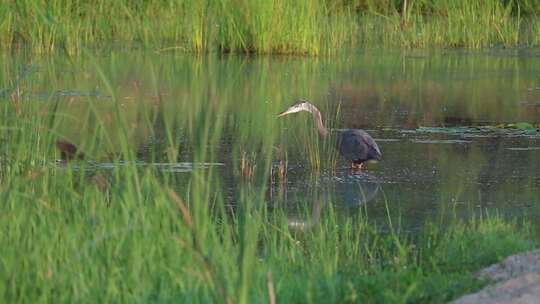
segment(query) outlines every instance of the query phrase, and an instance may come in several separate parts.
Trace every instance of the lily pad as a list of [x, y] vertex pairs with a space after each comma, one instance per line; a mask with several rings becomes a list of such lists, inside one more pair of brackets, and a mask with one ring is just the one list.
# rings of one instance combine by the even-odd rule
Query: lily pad
[[508, 124], [507, 127], [516, 129], [527, 130], [533, 129], [536, 130], [536, 128], [531, 124], [527, 122], [520, 122], [516, 123]]

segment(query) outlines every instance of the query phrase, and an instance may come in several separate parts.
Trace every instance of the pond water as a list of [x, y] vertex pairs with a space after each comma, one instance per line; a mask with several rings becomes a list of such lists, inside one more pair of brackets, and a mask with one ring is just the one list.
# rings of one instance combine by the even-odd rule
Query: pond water
[[[267, 194], [268, 203], [274, 208], [285, 208], [291, 215], [291, 225], [302, 227], [315, 221], [323, 206], [330, 203], [345, 214], [353, 214], [362, 207], [374, 220], [386, 221], [389, 212], [392, 218], [398, 218], [406, 229], [416, 230], [426, 219], [453, 213], [463, 216], [486, 211], [511, 216], [527, 216], [537, 223], [540, 217], [540, 132], [500, 129], [447, 132], [456, 127], [493, 126], [526, 121], [538, 127], [540, 120], [540, 50], [497, 50], [485, 52], [448, 51], [372, 51], [355, 52], [329, 58], [235, 56], [196, 56], [184, 54], [135, 51], [117, 51], [75, 58], [56, 56], [34, 58], [22, 55], [11, 55], [0, 76], [0, 80], [27, 101], [43, 104], [45, 114], [58, 113], [54, 129], [57, 134], [89, 149], [97, 170], [114, 166], [110, 157], [123, 141], [134, 148], [143, 166], [163, 166], [183, 178], [195, 167], [205, 170], [212, 167], [221, 175], [228, 203], [234, 204], [239, 179], [233, 173], [233, 154], [248, 149], [257, 160], [257, 149], [272, 147], [287, 158], [286, 182], [274, 182]], [[363, 128], [376, 139], [384, 154], [384, 161], [370, 165], [362, 173], [350, 172], [345, 162], [339, 158], [335, 170], [324, 166], [316, 173], [310, 167], [310, 150], [318, 140], [310, 116], [299, 114], [277, 119], [275, 115], [299, 98], [307, 98], [320, 107], [328, 124], [336, 128]], [[193, 159], [193, 146], [206, 146], [196, 138], [201, 132], [217, 136], [208, 148], [212, 157]], [[112, 134], [97, 137], [108, 149], [96, 147], [96, 134], [120, 128], [119, 116], [128, 127], [124, 141]], [[303, 205], [314, 211], [310, 217], [298, 212], [297, 207]], [[166, 145], [171, 138], [180, 148], [172, 153]], [[174, 155], [171, 168], [171, 159], [162, 155]]]

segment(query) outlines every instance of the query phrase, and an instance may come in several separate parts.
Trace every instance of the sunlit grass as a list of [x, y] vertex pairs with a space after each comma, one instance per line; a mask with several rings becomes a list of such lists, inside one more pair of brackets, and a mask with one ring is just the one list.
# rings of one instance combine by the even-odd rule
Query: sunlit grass
[[356, 33], [353, 13], [348, 5], [333, 5], [327, 1], [164, 1], [160, 2], [98, 1], [91, 4], [67, 0], [53, 1], [19, 1], [0, 6], [0, 39], [5, 48], [16, 48], [27, 45], [37, 52], [49, 52], [57, 50], [64, 50], [71, 54], [80, 53], [85, 46], [106, 46], [122, 44], [129, 48], [140, 45], [153, 48], [159, 51], [178, 50], [197, 52], [216, 51], [229, 52], [282, 53], [307, 54], [314, 55], [322, 53], [333, 53], [343, 45], [348, 44]]
[[462, 1], [410, 1], [406, 11], [394, 1], [381, 1], [387, 5], [371, 4], [362, 16], [360, 24], [361, 39], [365, 45], [382, 45], [412, 48], [445, 47], [483, 48], [488, 47], [511, 47], [523, 45], [537, 45], [539, 37], [533, 29], [537, 27], [539, 23], [537, 5], [527, 1]]
[[6, 3], [0, 7], [0, 40], [3, 49], [31, 48], [34, 52], [43, 53], [63, 51], [69, 54], [80, 54], [86, 47], [121, 47], [126, 48], [143, 47], [162, 52], [180, 50], [190, 52], [231, 52], [269, 54], [299, 54], [304, 55], [335, 54], [344, 49], [387, 46], [412, 48], [447, 47], [464, 47], [468, 48], [530, 46], [537, 45], [540, 38], [539, 31], [538, 4], [533, 1], [468, 0], [420, 1], [337, 1], [333, 0], [301, 1], [235, 1], [225, 0], [144, 2], [140, 1], [95, 1], [91, 3], [70, 0], [38, 1], [24, 0]]

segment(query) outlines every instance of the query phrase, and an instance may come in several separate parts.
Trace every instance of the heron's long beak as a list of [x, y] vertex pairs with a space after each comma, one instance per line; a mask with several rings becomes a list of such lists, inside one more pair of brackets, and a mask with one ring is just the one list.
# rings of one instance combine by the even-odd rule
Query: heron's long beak
[[287, 111], [285, 111], [277, 115], [279, 116], [276, 117], [281, 117], [291, 113], [289, 111], [288, 109]]
[[283, 112], [278, 115], [278, 117], [284, 116], [290, 114], [299, 112], [303, 110], [297, 106], [292, 106]]

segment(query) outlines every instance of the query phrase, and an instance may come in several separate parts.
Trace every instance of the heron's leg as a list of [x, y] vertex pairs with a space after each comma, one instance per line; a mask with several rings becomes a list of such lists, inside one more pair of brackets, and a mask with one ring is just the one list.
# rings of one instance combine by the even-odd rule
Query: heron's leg
[[363, 167], [363, 163], [359, 163], [351, 162], [351, 169], [361, 170]]

